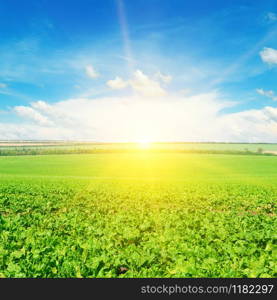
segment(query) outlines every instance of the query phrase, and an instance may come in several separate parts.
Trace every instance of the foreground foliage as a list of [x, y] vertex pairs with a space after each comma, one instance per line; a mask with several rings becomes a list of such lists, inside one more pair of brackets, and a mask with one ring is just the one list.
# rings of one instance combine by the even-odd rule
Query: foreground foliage
[[[273, 157], [257, 157], [255, 168], [260, 177], [250, 176], [253, 171], [248, 164], [247, 158], [238, 156], [233, 160], [240, 160], [236, 168], [226, 172], [227, 158], [214, 156], [206, 157], [206, 162], [220, 161], [213, 172], [209, 165], [204, 166], [204, 157], [163, 156], [156, 161], [152, 158], [138, 164], [139, 157], [120, 157], [118, 161], [95, 155], [84, 160], [80, 157], [71, 156], [63, 158], [72, 162], [72, 169], [67, 169], [65, 164], [61, 167], [59, 158], [51, 162], [61, 173], [56, 173], [54, 167], [49, 169], [49, 158], [41, 157], [36, 160], [29, 160], [30, 168], [24, 160], [15, 161], [11, 159], [0, 162], [0, 170], [16, 170], [20, 163], [26, 164], [25, 174], [1, 175], [0, 196], [0, 277], [217, 277], [277, 277], [276, 258], [276, 207], [277, 189], [275, 173], [276, 163]], [[175, 163], [175, 178], [169, 177], [170, 169]], [[95, 178], [80, 177], [81, 169], [87, 177], [89, 171]], [[63, 173], [68, 177], [55, 176]], [[102, 169], [109, 162], [109, 168]], [[80, 176], [73, 178], [74, 172]], [[271, 160], [266, 165], [266, 158]], [[103, 177], [99, 175], [101, 169]]]

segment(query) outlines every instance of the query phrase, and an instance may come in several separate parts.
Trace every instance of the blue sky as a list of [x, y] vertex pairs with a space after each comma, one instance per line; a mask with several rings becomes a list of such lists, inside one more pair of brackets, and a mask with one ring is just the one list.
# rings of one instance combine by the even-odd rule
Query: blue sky
[[[121, 127], [114, 133], [101, 123], [101, 119], [110, 114], [108, 121], [114, 124], [131, 113], [136, 120], [133, 128], [148, 126], [162, 123], [162, 117], [172, 123], [176, 119], [174, 115], [180, 108], [177, 103], [182, 102], [184, 114], [168, 133], [167, 137], [157, 134], [162, 128], [157, 127], [149, 139], [172, 140], [264, 141], [277, 142], [277, 95], [276, 81], [277, 68], [277, 1], [212, 1], [154, 0], [81, 0], [77, 1], [69, 0], [12, 0], [0, 2], [0, 139], [79, 139], [131, 141], [136, 134]], [[88, 109], [96, 122], [83, 122], [84, 111], [70, 108], [70, 103], [85, 101]], [[171, 117], [163, 113], [153, 121], [149, 120], [163, 105], [165, 97], [172, 106]], [[146, 121], [144, 114], [134, 116], [136, 104], [147, 100], [149, 104], [138, 104], [141, 110], [153, 110]], [[208, 103], [215, 108], [207, 117], [209, 124], [199, 126]], [[116, 112], [124, 100], [131, 101], [131, 110]], [[225, 130], [230, 132], [226, 135], [217, 131], [223, 122], [228, 125]], [[64, 124], [57, 116], [75, 121]], [[44, 111], [37, 103], [44, 103], [49, 108]], [[211, 128], [210, 133], [203, 130], [207, 125]], [[142, 139], [146, 129], [137, 135]], [[79, 132], [73, 131], [72, 126], [80, 128]], [[199, 114], [195, 108], [195, 100], [200, 110]], [[120, 125], [128, 128], [128, 121]], [[18, 130], [18, 124], [22, 126], [22, 131]], [[182, 123], [182, 119], [191, 121]], [[260, 127], [256, 129], [257, 121]], [[182, 136], [181, 131], [187, 133]]]

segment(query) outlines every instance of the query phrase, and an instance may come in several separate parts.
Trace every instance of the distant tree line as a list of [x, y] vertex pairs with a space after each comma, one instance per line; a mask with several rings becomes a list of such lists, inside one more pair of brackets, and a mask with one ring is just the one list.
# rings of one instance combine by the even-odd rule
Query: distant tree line
[[275, 154], [271, 153], [264, 153], [262, 148], [260, 148], [255, 151], [250, 151], [249, 149], [239, 150], [218, 150], [196, 149], [156, 149], [158, 148], [150, 149], [138, 149], [134, 148], [128, 149], [124, 148], [120, 149], [106, 149], [92, 148], [88, 149], [80, 148], [69, 149], [61, 148], [52, 148], [48, 147], [44, 148], [36, 148], [14, 147], [16, 148], [2, 149], [0, 147], [0, 156], [11, 156], [34, 155], [49, 155], [72, 154], [86, 154], [123, 153], [140, 153], [144, 152], [149, 153], [186, 153], [209, 154], [217, 154], [248, 155], [264, 155], [271, 156]]

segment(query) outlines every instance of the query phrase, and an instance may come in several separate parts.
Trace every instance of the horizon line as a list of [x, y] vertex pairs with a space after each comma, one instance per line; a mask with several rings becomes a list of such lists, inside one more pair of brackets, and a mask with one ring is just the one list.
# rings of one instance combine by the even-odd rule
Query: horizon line
[[[32, 139], [34, 140], [28, 139], [20, 139], [1, 140], [0, 138], [0, 143], [12, 143], [10, 142], [17, 143], [32, 143], [30, 142], [37, 143], [80, 143], [101, 144], [140, 144], [140, 142], [136, 142], [134, 141], [130, 142], [126, 142], [120, 141], [122, 142], [103, 141], [81, 140], [44, 140]], [[149, 144], [277, 144], [277, 140], [276, 142], [244, 142], [221, 141], [220, 141], [152, 141], [154, 142], [149, 142]]]

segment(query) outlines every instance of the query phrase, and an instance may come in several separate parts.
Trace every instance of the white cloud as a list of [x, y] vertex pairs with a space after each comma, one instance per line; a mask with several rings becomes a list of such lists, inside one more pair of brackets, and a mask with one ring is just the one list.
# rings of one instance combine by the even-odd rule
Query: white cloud
[[273, 91], [272, 90], [266, 91], [262, 89], [256, 89], [256, 92], [261, 95], [265, 96], [275, 101], [277, 101], [277, 97]]
[[34, 102], [27, 106], [18, 106], [13, 109], [22, 121], [12, 124], [0, 123], [0, 133], [1, 139], [55, 139], [78, 140], [84, 139], [98, 141], [109, 141], [118, 142], [122, 141], [135, 142], [141, 140], [174, 141], [215, 141], [220, 142], [224, 141], [243, 142], [277, 142], [277, 108], [271, 107], [234, 113], [222, 114], [222, 109], [229, 107], [234, 104], [223, 100], [217, 92], [212, 93], [189, 96], [167, 94], [166, 97], [151, 97], [139, 95], [88, 99], [84, 98], [71, 99], [51, 104], [43, 101]]
[[0, 88], [6, 88], [7, 86], [8, 85], [4, 83], [0, 83]]
[[98, 72], [96, 71], [92, 65], [87, 65], [85, 68], [86, 75], [91, 78], [94, 79], [99, 77], [100, 76]]
[[277, 64], [277, 50], [273, 49], [274, 48], [269, 48], [265, 47], [261, 52], [260, 50], [260, 54], [259, 52], [261, 58], [265, 63], [272, 64]]
[[223, 119], [224, 121], [222, 125], [224, 130], [226, 130], [230, 135], [230, 140], [241, 142], [245, 141], [250, 142], [277, 142], [277, 108], [271, 107], [265, 107], [259, 110], [249, 110], [232, 114], [226, 115]]
[[134, 89], [133, 90], [144, 96], [155, 97], [161, 97], [166, 95], [166, 93], [164, 89], [160, 86], [159, 82], [156, 81], [151, 79], [141, 71], [137, 70], [134, 74], [133, 78], [129, 81], [130, 86]]
[[134, 92], [140, 95], [150, 97], [161, 97], [166, 95], [166, 91], [161, 87], [159, 82], [150, 78], [150, 77], [145, 74], [140, 70], [136, 70], [134, 73], [132, 78], [126, 81], [119, 77], [117, 77], [113, 80], [110, 80], [106, 83], [110, 88], [115, 89], [121, 89], [125, 88], [129, 86], [133, 89]]
[[14, 110], [19, 116], [33, 121], [39, 125], [46, 126], [48, 126], [53, 124], [52, 122], [48, 120], [48, 118], [37, 111], [31, 107], [23, 106], [16, 106], [14, 109]]
[[122, 78], [118, 77], [117, 77], [113, 80], [108, 80], [106, 84], [112, 89], [122, 89], [126, 88], [129, 84], [128, 82], [123, 80]]
[[155, 75], [155, 79], [156, 77], [157, 79], [162, 81], [163, 82], [167, 84], [171, 82], [172, 80], [172, 76], [163, 74], [161, 72], [157, 72]]

